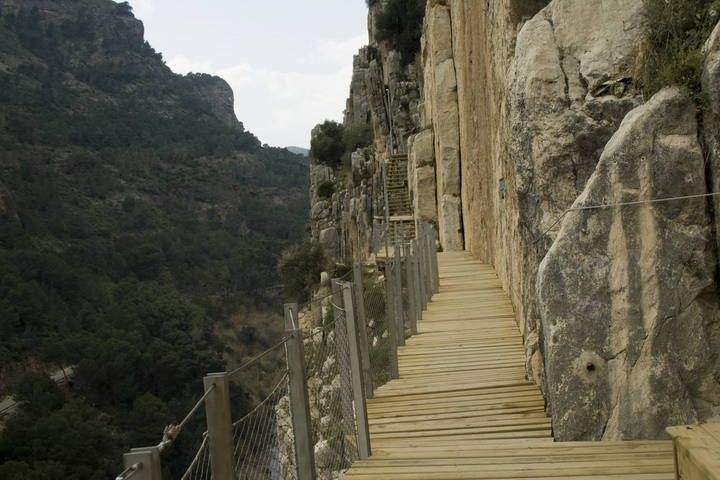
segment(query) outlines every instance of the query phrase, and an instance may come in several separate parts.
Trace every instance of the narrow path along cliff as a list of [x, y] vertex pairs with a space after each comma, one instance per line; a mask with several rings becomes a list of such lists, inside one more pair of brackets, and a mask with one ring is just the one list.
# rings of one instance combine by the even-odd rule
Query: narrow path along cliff
[[373, 453], [369, 460], [356, 462], [345, 475], [345, 479], [424, 480], [527, 478], [534, 479], [579, 479], [602, 478], [642, 480], [674, 478], [673, 448], [670, 441], [598, 442], [553, 442], [550, 418], [546, 416], [543, 398], [537, 386], [526, 379], [522, 338], [515, 322], [513, 309], [493, 269], [464, 252], [440, 253], [440, 288], [418, 326], [418, 332], [399, 351], [400, 378], [377, 389], [374, 398], [367, 402]]

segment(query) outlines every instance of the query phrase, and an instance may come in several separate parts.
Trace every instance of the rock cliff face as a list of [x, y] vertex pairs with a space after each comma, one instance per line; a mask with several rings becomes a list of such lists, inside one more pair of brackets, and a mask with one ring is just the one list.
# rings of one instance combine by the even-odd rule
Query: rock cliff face
[[[423, 130], [420, 136], [420, 147], [424, 136], [431, 136], [433, 140], [432, 158], [434, 157], [436, 184], [437, 216], [439, 234], [441, 243], [446, 250], [463, 250], [463, 234], [461, 209], [460, 152], [458, 87], [455, 61], [453, 51], [452, 22], [449, 6], [439, 3], [428, 5], [425, 20], [422, 53], [424, 77], [423, 82], [423, 107], [421, 119]], [[416, 197], [421, 198], [429, 195], [419, 182]], [[416, 169], [425, 160], [421, 154]]]
[[234, 107], [234, 92], [228, 83], [222, 78], [206, 74], [189, 74], [185, 77], [190, 87], [199, 98], [210, 107], [212, 114], [223, 121], [227, 125], [231, 127], [242, 127], [235, 114]]
[[[673, 88], [660, 92], [646, 104], [632, 111], [609, 141], [592, 176], [567, 217], [555, 241], [541, 266], [536, 289], [541, 311], [547, 378], [547, 392], [555, 415], [554, 432], [560, 439], [595, 438], [618, 439], [631, 437], [656, 438], [662, 435], [667, 425], [692, 423], [711, 415], [720, 401], [718, 353], [720, 349], [718, 295], [714, 279], [717, 257], [712, 243], [711, 222], [705, 197], [638, 205], [631, 202], [705, 194], [706, 186], [703, 154], [698, 140], [694, 106], [685, 93]], [[616, 205], [608, 208], [590, 208], [599, 205]]]
[[345, 122], [372, 122], [376, 134], [375, 157], [370, 163], [375, 166], [407, 136], [408, 176], [416, 219], [437, 223], [444, 250], [465, 249], [494, 266], [513, 303], [526, 344], [528, 376], [543, 387], [558, 439], [658, 438], [666, 425], [717, 418], [720, 413], [720, 334], [717, 225], [720, 220], [720, 198], [696, 197], [677, 201], [586, 209], [591, 206], [699, 195], [720, 190], [720, 26], [708, 41], [703, 80], [705, 105], [698, 123], [696, 106], [683, 90], [667, 89], [648, 100], [631, 78], [647, 31], [644, 0], [501, 0], [487, 3], [473, 0], [427, 0], [419, 62], [403, 72], [405, 85], [418, 85], [417, 104], [398, 112], [383, 99], [393, 55], [382, 48], [363, 50], [358, 58]]

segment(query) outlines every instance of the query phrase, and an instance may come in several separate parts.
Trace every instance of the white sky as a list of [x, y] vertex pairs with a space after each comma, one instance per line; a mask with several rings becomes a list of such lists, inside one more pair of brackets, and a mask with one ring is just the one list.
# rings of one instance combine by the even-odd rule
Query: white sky
[[157, 51], [161, 52], [168, 65], [177, 73], [200, 72], [222, 76], [232, 87], [235, 94], [235, 110], [240, 121], [264, 143], [276, 146], [309, 146], [311, 128], [325, 119], [341, 120], [349, 90], [353, 56], [367, 41], [367, 11], [365, 0], [129, 0], [135, 14], [145, 25], [145, 37]]

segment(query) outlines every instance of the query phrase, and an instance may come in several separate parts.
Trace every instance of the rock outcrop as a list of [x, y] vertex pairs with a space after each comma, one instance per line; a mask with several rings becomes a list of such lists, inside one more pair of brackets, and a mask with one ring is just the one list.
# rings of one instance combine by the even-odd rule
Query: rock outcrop
[[[451, 18], [449, 6], [431, 1], [426, 10], [422, 51], [424, 76], [423, 105], [421, 119], [423, 128], [431, 130], [434, 147], [438, 230], [441, 244], [445, 250], [464, 250], [461, 201], [459, 114], [457, 77], [453, 51]], [[419, 137], [420, 143], [429, 134], [425, 131]], [[419, 189], [418, 196], [428, 196], [427, 192]]]
[[186, 81], [190, 83], [191, 87], [202, 101], [209, 106], [213, 115], [217, 118], [222, 120], [227, 126], [242, 128], [242, 124], [237, 119], [234, 108], [234, 92], [228, 83], [223, 79], [219, 77], [206, 74], [190, 74], [185, 76]]
[[[642, 0], [613, 0], [598, 7], [598, 3], [573, 0], [555, 0], [525, 25], [519, 33], [511, 72], [510, 113], [510, 156], [514, 177], [514, 191], [517, 196], [518, 261], [523, 263], [514, 267], [521, 275], [522, 303], [521, 316], [524, 331], [529, 338], [537, 327], [535, 286], [537, 268], [552, 241], [556, 221], [581, 192], [594, 169], [604, 146], [628, 111], [639, 103], [639, 99], [619, 90], [600, 95], [598, 87], [610, 79], [623, 78], [634, 48], [642, 37]], [[535, 354], [534, 345], [527, 345], [531, 356]]]
[[[707, 42], [705, 48], [707, 55], [703, 68], [702, 79], [702, 90], [706, 101], [702, 116], [703, 120], [704, 136], [705, 145], [709, 168], [708, 182], [711, 192], [720, 192], [720, 23], [718, 23]], [[715, 236], [718, 242], [718, 247], [720, 250], [720, 238], [717, 234], [720, 223], [720, 195], [713, 198]]]
[[[666, 89], [630, 113], [605, 148], [597, 168], [571, 210], [539, 271], [537, 290], [541, 308], [548, 395], [552, 406], [554, 433], [558, 439], [586, 439], [661, 438], [667, 425], [694, 423], [711, 417], [720, 403], [720, 385], [715, 378], [720, 374], [720, 312], [714, 276], [717, 259], [711, 235], [711, 222], [705, 198], [639, 204], [631, 203], [692, 195], [703, 195], [706, 191], [703, 154], [697, 138], [694, 103], [679, 89]], [[600, 209], [597, 205], [616, 205]]]

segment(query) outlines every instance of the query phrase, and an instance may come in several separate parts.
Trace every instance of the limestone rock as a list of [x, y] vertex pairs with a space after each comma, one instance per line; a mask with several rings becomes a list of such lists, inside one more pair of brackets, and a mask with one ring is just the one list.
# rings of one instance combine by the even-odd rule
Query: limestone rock
[[526, 337], [537, 328], [538, 312], [535, 293], [537, 269], [557, 232], [556, 221], [580, 194], [593, 172], [604, 147], [627, 113], [641, 103], [642, 98], [629, 95], [616, 96], [611, 94], [595, 97], [591, 93], [600, 82], [622, 75], [633, 57], [633, 50], [642, 40], [643, 0], [610, 0], [600, 3], [584, 0], [554, 0], [524, 25], [518, 35], [511, 71], [509, 106], [511, 171], [507, 172], [511, 209], [509, 221], [515, 222], [517, 234], [508, 236], [513, 243], [509, 268], [503, 267], [513, 273], [512, 290], [520, 289], [519, 293], [521, 325]]
[[311, 210], [311, 220], [318, 221], [326, 219], [330, 216], [331, 211], [329, 202], [324, 200], [318, 202], [314, 204]]
[[[692, 423], [710, 418], [720, 405], [720, 322], [718, 294], [714, 280], [716, 258], [705, 198], [669, 202], [573, 211], [567, 216], [556, 239], [539, 269], [537, 291], [540, 303], [548, 398], [552, 407], [554, 433], [559, 440], [586, 439], [660, 438], [667, 425]], [[677, 89], [666, 89], [628, 114], [607, 145], [587, 186], [574, 204], [574, 208], [706, 193], [703, 155], [697, 137], [695, 109], [687, 94]]]
[[434, 155], [436, 167], [436, 179], [440, 241], [445, 250], [460, 250], [464, 248], [462, 228], [462, 216], [460, 197], [461, 190], [460, 173], [460, 150], [459, 113], [457, 83], [452, 46], [452, 25], [449, 6], [443, 4], [430, 2], [428, 6], [425, 19], [423, 43], [424, 79], [424, 108], [423, 113], [427, 119], [424, 123], [431, 124], [434, 137]]
[[437, 222], [437, 215], [436, 186], [435, 169], [430, 164], [416, 169], [414, 179], [413, 189], [415, 193], [414, 202], [415, 216], [418, 220], [426, 222]]
[[412, 158], [411, 161], [415, 168], [419, 168], [425, 166], [434, 165], [435, 161], [434, 148], [434, 142], [433, 131], [430, 129], [425, 129], [413, 136], [413, 147], [409, 153]]
[[[702, 85], [703, 93], [707, 101], [703, 111], [704, 137], [710, 168], [710, 180], [713, 192], [720, 192], [720, 23], [718, 23], [705, 46], [705, 50], [707, 54], [702, 75]], [[715, 209], [715, 220], [716, 230], [720, 225], [720, 197], [715, 197], [714, 201]], [[720, 237], [718, 237], [718, 244], [720, 247]]]
[[339, 254], [339, 235], [337, 227], [331, 227], [325, 229], [320, 232], [319, 237], [319, 241], [323, 251], [329, 258], [337, 258]]
[[415, 218], [421, 221], [437, 223], [436, 174], [434, 156], [434, 138], [432, 129], [426, 129], [411, 137], [408, 142], [410, 190], [413, 200]]
[[219, 77], [206, 74], [198, 74], [192, 73], [184, 76], [201, 99], [208, 105], [215, 116], [228, 126], [242, 129], [242, 125], [238, 120], [235, 114], [234, 105], [234, 92], [228, 83], [223, 79]]

